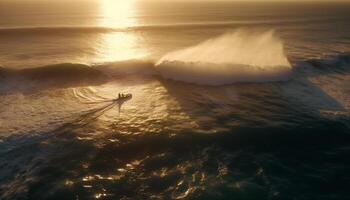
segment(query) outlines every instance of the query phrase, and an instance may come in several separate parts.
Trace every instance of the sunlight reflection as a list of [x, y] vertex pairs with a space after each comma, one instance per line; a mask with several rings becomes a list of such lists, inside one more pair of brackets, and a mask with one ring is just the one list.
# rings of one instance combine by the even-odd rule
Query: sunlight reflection
[[[107, 62], [118, 61], [142, 58], [146, 56], [145, 51], [141, 50], [140, 45], [139, 46], [140, 41], [135, 32], [124, 30], [114, 30], [117, 32], [110, 32], [102, 35], [100, 43], [98, 50], [99, 57], [98, 61]], [[134, 17], [135, 13], [135, 0], [101, 0], [101, 11], [101, 20], [100, 24], [102, 27], [113, 28], [126, 28], [136, 26], [137, 22]]]
[[101, 3], [101, 7], [102, 21], [101, 25], [105, 27], [116, 28], [122, 28], [129, 27], [135, 25], [135, 22], [133, 18], [134, 12], [135, 12], [134, 8], [134, 4], [135, 4], [134, 0], [102, 0]]
[[147, 53], [139, 47], [138, 43], [140, 42], [138, 37], [134, 34], [129, 32], [112, 32], [114, 33], [110, 33], [102, 35], [98, 52], [100, 55], [100, 59], [105, 62], [120, 61], [124, 60], [137, 59], [145, 57]]

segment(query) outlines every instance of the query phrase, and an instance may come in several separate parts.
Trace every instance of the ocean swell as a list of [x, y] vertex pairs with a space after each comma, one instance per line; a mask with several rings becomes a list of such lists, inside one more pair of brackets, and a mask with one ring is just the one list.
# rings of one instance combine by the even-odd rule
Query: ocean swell
[[63, 64], [57, 64], [34, 68], [22, 69], [19, 70], [0, 67], [0, 93], [6, 92], [12, 92], [20, 90], [20, 91], [36, 89], [41, 89], [53, 87], [67, 87], [87, 85], [96, 85], [101, 84], [107, 81], [107, 76], [102, 72], [87, 65], [81, 64], [61, 63]]
[[[171, 53], [162, 58], [158, 63], [150, 60], [132, 60], [94, 64], [81, 64], [65, 63], [42, 66], [34, 68], [14, 69], [0, 67], [0, 93], [11, 91], [25, 90], [35, 88], [40, 89], [54, 87], [73, 87], [87, 85], [98, 85], [127, 76], [159, 76], [163, 78], [205, 85], [218, 85], [229, 84], [237, 82], [260, 82], [283, 81], [288, 80], [292, 77], [312, 77], [324, 74], [341, 74], [348, 73], [350, 69], [350, 58], [349, 54], [343, 54], [325, 57], [318, 59], [310, 59], [302, 61], [293, 62], [293, 68], [288, 62], [285, 57], [280, 57], [280, 62], [267, 63], [263, 56], [258, 52], [265, 64], [260, 65], [251, 63], [260, 61], [257, 56], [246, 62], [242, 61], [240, 63], [228, 62], [230, 58], [233, 60], [236, 58], [228, 56], [224, 63], [218, 55], [216, 60], [213, 58], [203, 58], [202, 61], [191, 61], [178, 58], [171, 60]], [[282, 58], [286, 59], [283, 65]], [[262, 54], [267, 53], [262, 50]], [[249, 50], [241, 50], [243, 52]]]

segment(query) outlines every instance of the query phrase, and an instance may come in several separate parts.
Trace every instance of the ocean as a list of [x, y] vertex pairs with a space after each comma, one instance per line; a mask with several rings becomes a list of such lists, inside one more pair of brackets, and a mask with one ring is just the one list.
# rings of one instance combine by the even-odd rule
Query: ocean
[[[178, 199], [201, 200], [227, 199], [340, 200], [349, 199], [350, 165], [350, 4], [337, 2], [263, 2], [147, 1], [79, 0], [75, 1], [23, 0], [0, 0], [0, 200], [21, 199]], [[132, 97], [120, 101], [116, 99], [119, 93], [131, 93]]]

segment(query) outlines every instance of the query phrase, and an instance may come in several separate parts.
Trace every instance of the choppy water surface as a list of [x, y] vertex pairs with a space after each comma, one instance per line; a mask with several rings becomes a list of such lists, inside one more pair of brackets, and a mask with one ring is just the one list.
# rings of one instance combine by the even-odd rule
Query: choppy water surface
[[[348, 4], [267, 4], [209, 3], [174, 3], [170, 5], [150, 3], [133, 7], [133, 12], [123, 13], [124, 17], [112, 15], [102, 5], [97, 12], [95, 4], [83, 4], [80, 13], [72, 6], [63, 14], [58, 10], [45, 9], [49, 18], [37, 18], [41, 10], [29, 12], [24, 4], [11, 4], [11, 8], [22, 12], [0, 12], [7, 20], [0, 20], [0, 101], [0, 199], [298, 199], [350, 199], [347, 187], [349, 182], [350, 128], [350, 70]], [[120, 92], [133, 94], [133, 98], [123, 102], [113, 101]], [[9, 21], [11, 14], [24, 15], [27, 20]], [[194, 12], [194, 8], [200, 8], [201, 12]], [[323, 15], [314, 17], [319, 11]], [[132, 5], [123, 5], [130, 9]]]

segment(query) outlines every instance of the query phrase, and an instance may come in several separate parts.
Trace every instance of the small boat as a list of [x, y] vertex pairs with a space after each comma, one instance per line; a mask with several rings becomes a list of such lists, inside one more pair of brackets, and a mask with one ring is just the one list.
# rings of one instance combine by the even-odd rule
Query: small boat
[[132, 98], [132, 94], [128, 93], [129, 94], [122, 94], [117, 98], [113, 100], [115, 101], [124, 101], [128, 100]]

